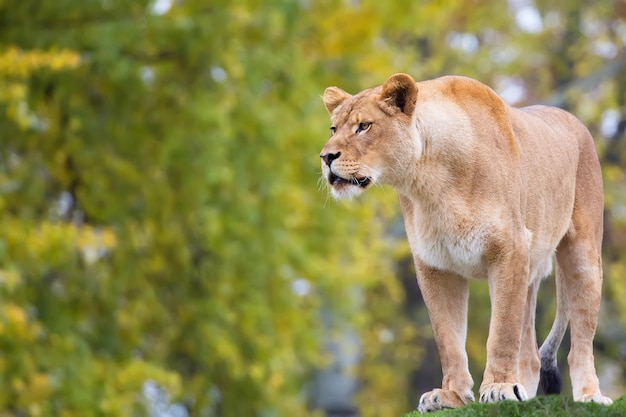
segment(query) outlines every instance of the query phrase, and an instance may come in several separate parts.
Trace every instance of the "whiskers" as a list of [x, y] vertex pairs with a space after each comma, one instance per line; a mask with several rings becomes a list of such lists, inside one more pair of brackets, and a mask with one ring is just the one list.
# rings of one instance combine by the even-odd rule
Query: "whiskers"
[[373, 173], [374, 175], [369, 176], [365, 177], [369, 179], [373, 182], [373, 185], [383, 190], [383, 192], [386, 196], [386, 189], [381, 183], [381, 182], [385, 182], [385, 177], [382, 175], [375, 169], [367, 164], [366, 164], [361, 163], [362, 167], [366, 168], [369, 172]]
[[324, 176], [322, 171], [320, 171], [319, 170], [318, 175], [319, 173], [317, 183], [318, 187], [318, 191], [322, 191], [323, 188], [327, 188], [328, 189], [330, 185]]
[[323, 171], [319, 171], [318, 174], [318, 178], [317, 183], [318, 187], [318, 191], [321, 192], [325, 190], [325, 198], [323, 206], [324, 210], [326, 208], [328, 203], [330, 199], [331, 191], [331, 187], [327, 180], [324, 176]]

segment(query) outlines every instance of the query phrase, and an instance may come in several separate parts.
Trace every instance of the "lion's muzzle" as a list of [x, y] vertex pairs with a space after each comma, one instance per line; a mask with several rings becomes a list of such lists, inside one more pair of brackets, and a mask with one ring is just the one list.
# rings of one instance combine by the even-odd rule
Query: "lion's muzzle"
[[328, 167], [330, 167], [333, 161], [341, 156], [341, 152], [337, 152], [337, 153], [324, 153], [320, 155], [321, 158]]

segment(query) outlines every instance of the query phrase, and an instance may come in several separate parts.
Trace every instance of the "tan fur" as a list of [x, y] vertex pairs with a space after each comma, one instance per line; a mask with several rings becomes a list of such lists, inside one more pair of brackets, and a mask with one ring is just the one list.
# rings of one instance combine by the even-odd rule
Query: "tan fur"
[[490, 290], [492, 311], [487, 348], [487, 362], [479, 392], [481, 401], [524, 400], [537, 394], [540, 362], [534, 327], [536, 295], [541, 278], [550, 273], [556, 252], [558, 298], [557, 317], [551, 334], [542, 347], [542, 358], [554, 359], [569, 318], [571, 322], [571, 349], [568, 357], [575, 401], [612, 402], [600, 393], [594, 365], [592, 344], [599, 310], [602, 277], [601, 250], [603, 203], [601, 172], [592, 137], [582, 123], [571, 114], [556, 108], [537, 106], [518, 109], [509, 106], [488, 87], [470, 78], [448, 77], [416, 83], [408, 74], [394, 74], [381, 86], [368, 89], [353, 96], [334, 86], [325, 90], [324, 101], [332, 121], [331, 137], [321, 152], [323, 175], [331, 184], [331, 193], [338, 198], [349, 198], [378, 183], [390, 185], [397, 190], [420, 287], [430, 316], [443, 370], [442, 388], [423, 394], [419, 407], [421, 412], [460, 406], [474, 400], [465, 346], [467, 327], [468, 279], [486, 279]]

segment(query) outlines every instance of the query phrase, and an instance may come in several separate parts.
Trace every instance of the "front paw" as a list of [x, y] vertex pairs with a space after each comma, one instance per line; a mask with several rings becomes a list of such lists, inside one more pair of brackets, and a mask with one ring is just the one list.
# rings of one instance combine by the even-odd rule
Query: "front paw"
[[434, 389], [434, 390], [426, 393], [421, 396], [418, 407], [419, 412], [424, 413], [450, 408], [456, 408], [474, 401], [474, 394], [470, 391], [462, 395], [460, 395], [453, 391], [441, 389]]
[[518, 383], [510, 384], [512, 383], [492, 383], [481, 387], [480, 392], [480, 403], [491, 403], [505, 400], [524, 401], [528, 399], [528, 396], [525, 389], [522, 384]]
[[598, 392], [598, 393], [592, 395], [590, 394], [584, 395], [580, 398], [575, 400], [577, 401], [584, 402], [593, 402], [608, 406], [612, 404], [612, 400], [609, 398], [602, 395]]

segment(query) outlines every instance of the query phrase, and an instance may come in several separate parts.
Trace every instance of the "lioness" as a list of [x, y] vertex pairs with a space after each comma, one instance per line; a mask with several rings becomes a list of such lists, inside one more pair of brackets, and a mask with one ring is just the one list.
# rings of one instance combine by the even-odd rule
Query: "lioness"
[[[323, 173], [335, 198], [351, 198], [378, 183], [392, 185], [397, 191], [420, 288], [427, 307], [440, 356], [443, 373], [442, 387], [423, 394], [418, 407], [421, 412], [461, 406], [474, 400], [465, 346], [467, 329], [468, 279], [488, 280], [492, 311], [489, 331], [486, 368], [479, 391], [480, 401], [525, 400], [536, 395], [540, 377], [545, 393], [561, 391], [555, 353], [571, 321], [571, 349], [568, 356], [574, 400], [611, 404], [611, 400], [601, 394], [595, 369], [592, 343], [600, 307], [602, 278], [601, 243], [603, 228], [603, 186], [598, 158], [591, 135], [578, 119], [561, 109], [543, 106], [511, 108], [492, 89], [470, 78], [451, 76], [417, 83], [407, 74], [394, 74], [382, 85], [351, 95], [336, 87], [326, 88], [323, 99], [332, 121], [330, 138], [320, 153]], [[535, 333], [536, 296], [541, 279], [551, 273], [553, 257], [556, 261], [557, 311], [552, 330], [539, 350]]]

